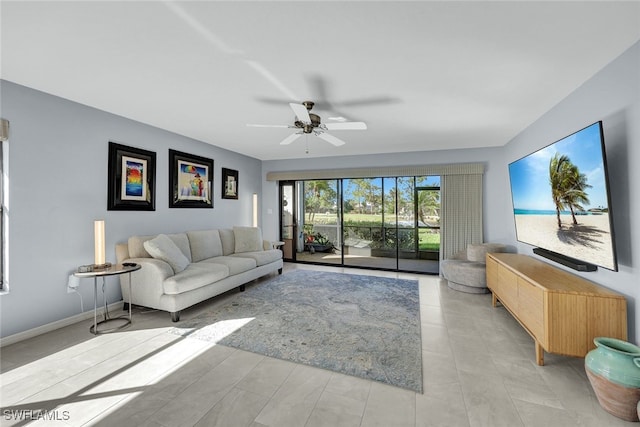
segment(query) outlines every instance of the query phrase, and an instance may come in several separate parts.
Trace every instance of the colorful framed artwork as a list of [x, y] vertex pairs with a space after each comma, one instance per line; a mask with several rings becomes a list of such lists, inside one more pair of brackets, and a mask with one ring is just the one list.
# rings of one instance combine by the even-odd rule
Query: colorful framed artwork
[[222, 168], [222, 199], [238, 199], [238, 172], [239, 171], [225, 168]]
[[177, 151], [169, 149], [169, 208], [213, 208], [213, 174], [214, 160]]
[[108, 172], [108, 185], [107, 210], [132, 210], [155, 211], [155, 173], [156, 153], [154, 152], [127, 146], [109, 141]]

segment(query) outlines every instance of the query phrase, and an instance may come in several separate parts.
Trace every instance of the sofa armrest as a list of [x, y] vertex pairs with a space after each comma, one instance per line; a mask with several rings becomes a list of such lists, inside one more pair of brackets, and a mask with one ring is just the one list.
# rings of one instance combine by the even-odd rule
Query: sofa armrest
[[281, 241], [272, 241], [264, 240], [263, 243], [263, 250], [279, 249], [279, 248], [285, 244], [285, 242]]
[[126, 243], [119, 243], [115, 245], [116, 259], [119, 264], [120, 263], [124, 262], [124, 260], [130, 258], [128, 248], [128, 244]]
[[131, 273], [132, 287], [133, 298], [129, 294], [129, 274], [119, 275], [123, 300], [126, 302], [153, 308], [157, 308], [159, 304], [160, 298], [164, 292], [163, 283], [165, 279], [175, 274], [170, 265], [164, 261], [152, 258], [130, 258], [123, 261], [140, 264], [141, 269]]

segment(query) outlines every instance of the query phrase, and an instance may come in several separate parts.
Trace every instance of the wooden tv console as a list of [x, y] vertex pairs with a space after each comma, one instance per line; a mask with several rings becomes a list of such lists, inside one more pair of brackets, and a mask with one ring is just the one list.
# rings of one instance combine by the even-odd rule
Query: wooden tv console
[[593, 341], [595, 337], [604, 336], [627, 340], [627, 309], [625, 297], [582, 278], [525, 255], [505, 253], [491, 253], [486, 256], [487, 285], [492, 292], [492, 303], [495, 308], [499, 300], [503, 305], [534, 339], [537, 364], [542, 366], [544, 362], [544, 351], [568, 356], [585, 357], [588, 352], [595, 347]]

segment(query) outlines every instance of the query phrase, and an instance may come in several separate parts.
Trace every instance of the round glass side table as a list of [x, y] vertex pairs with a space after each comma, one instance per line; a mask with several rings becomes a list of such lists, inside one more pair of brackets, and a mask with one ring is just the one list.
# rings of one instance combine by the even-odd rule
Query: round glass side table
[[[131, 303], [128, 304], [129, 311], [128, 316], [110, 317], [108, 310], [106, 297], [104, 297], [104, 307], [103, 320], [98, 321], [97, 292], [98, 277], [102, 277], [102, 285], [103, 297], [106, 284], [105, 278], [108, 276], [115, 276], [125, 274], [129, 274], [129, 295], [131, 295], [131, 273], [142, 268], [139, 264], [132, 265], [114, 264], [111, 266], [87, 272], [82, 272], [78, 271], [74, 272], [74, 276], [81, 278], [94, 278], [94, 325], [90, 327], [90, 331], [96, 335], [103, 333], [113, 332], [121, 329], [131, 324], [132, 318]], [[98, 326], [116, 322], [120, 323], [115, 326], [101, 330], [98, 329]]]

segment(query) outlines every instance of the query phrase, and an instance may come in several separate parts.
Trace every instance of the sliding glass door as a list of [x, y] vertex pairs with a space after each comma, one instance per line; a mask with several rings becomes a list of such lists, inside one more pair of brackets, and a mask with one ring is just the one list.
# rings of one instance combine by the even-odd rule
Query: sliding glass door
[[396, 258], [395, 237], [386, 233], [387, 228], [395, 232], [395, 226], [387, 227], [385, 223], [384, 184], [390, 179], [374, 178], [342, 179], [344, 192], [343, 201], [344, 218], [343, 223], [344, 247], [344, 265], [349, 266], [397, 269]]
[[438, 260], [440, 247], [440, 182], [439, 177], [421, 177], [418, 182], [416, 203], [417, 211], [418, 244], [419, 258], [423, 259]]
[[433, 273], [438, 273], [438, 268], [440, 237], [440, 198], [439, 177], [433, 176], [431, 177], [414, 177], [398, 178], [399, 198], [404, 214], [399, 224], [400, 247], [398, 261], [399, 269], [407, 271], [421, 271]]
[[413, 270], [415, 266], [414, 260], [417, 258], [416, 234], [416, 218], [415, 195], [415, 177], [397, 177], [397, 202], [399, 210], [398, 223], [398, 237], [399, 241], [398, 264], [400, 269], [407, 270]]
[[[438, 273], [439, 245], [439, 176], [423, 177], [347, 178], [336, 180], [320, 180], [298, 181], [291, 187], [281, 185], [281, 194], [298, 199], [297, 206], [289, 208], [281, 205], [281, 211], [294, 217], [292, 224], [285, 228], [287, 223], [283, 217], [282, 237], [286, 249], [290, 246], [295, 261], [380, 269]], [[284, 237], [294, 235], [290, 241]], [[288, 202], [282, 198], [281, 204]]]
[[296, 214], [295, 181], [285, 181], [279, 183], [280, 229], [280, 239], [285, 243], [282, 247], [284, 260], [295, 261], [297, 228], [296, 225]]
[[313, 180], [300, 182], [302, 198], [301, 207], [303, 213], [301, 220], [302, 239], [297, 256], [299, 260], [313, 262], [333, 264], [342, 264], [342, 259], [341, 255], [342, 247], [341, 214], [339, 184], [338, 180]]

